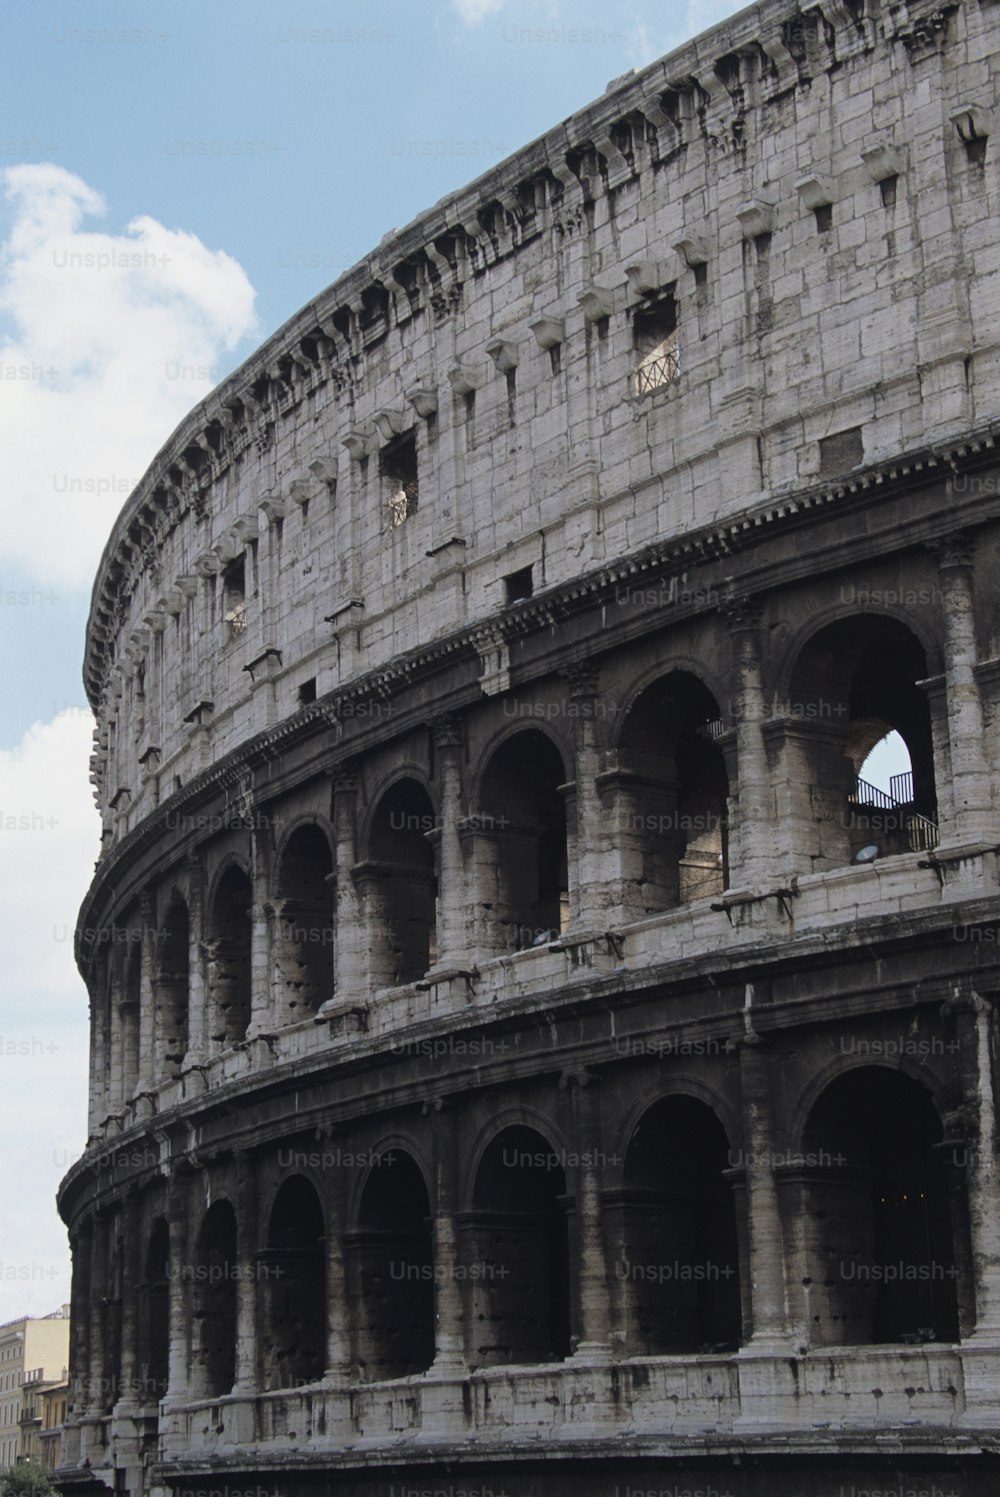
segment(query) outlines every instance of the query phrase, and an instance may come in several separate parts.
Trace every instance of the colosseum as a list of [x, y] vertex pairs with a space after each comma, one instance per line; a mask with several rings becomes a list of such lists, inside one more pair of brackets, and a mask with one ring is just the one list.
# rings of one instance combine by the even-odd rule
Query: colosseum
[[[72, 1398], [59, 1483], [65, 1497], [454, 1497], [714, 1493], [719, 1497], [994, 1491], [1000, 1464], [1000, 1172], [997, 1109], [1000, 895], [1000, 221], [995, 0], [763, 0], [658, 62], [614, 81], [601, 99], [397, 232], [293, 318], [181, 423], [122, 509], [97, 574], [84, 655], [103, 843], [76, 935], [92, 1030], [89, 1143], [59, 1190], [73, 1253]], [[864, 775], [871, 748], [894, 732], [904, 765], [884, 789]]]

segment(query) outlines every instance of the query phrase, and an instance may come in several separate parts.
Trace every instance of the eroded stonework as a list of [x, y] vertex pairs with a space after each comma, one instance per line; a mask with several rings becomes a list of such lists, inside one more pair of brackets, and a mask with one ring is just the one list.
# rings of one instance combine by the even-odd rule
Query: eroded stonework
[[[868, 1490], [993, 1491], [1000, 1459], [1000, 1173], [996, 1118], [1000, 809], [1000, 462], [1000, 195], [995, 152], [997, 6], [766, 1], [642, 72], [392, 238], [298, 315], [184, 421], [126, 504], [102, 558], [88, 630], [85, 681], [99, 721], [93, 766], [104, 844], [76, 937], [93, 1009], [90, 1140], [59, 1192], [74, 1251], [72, 1401], [59, 1480], [65, 1493], [401, 1493], [405, 1491], [835, 1493]], [[895, 730], [911, 766], [880, 790], [863, 773], [870, 750]]]

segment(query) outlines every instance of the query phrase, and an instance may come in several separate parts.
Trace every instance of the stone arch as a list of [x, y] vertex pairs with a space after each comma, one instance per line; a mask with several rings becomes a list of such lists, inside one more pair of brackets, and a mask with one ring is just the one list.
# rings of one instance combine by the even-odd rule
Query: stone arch
[[326, 1348], [326, 1226], [320, 1196], [311, 1180], [296, 1173], [280, 1184], [268, 1213], [265, 1251], [259, 1255], [262, 1386], [268, 1389], [293, 1388], [321, 1380], [324, 1371]]
[[800, 1227], [800, 1277], [804, 1287], [804, 1314], [811, 1344], [819, 1346], [957, 1340], [959, 1335], [956, 1236], [948, 1167], [940, 1149], [944, 1128], [928, 1087], [899, 1068], [854, 1064], [843, 1070], [816, 1097], [803, 1126], [801, 1155], [783, 1175], [784, 1209]]
[[148, 1234], [138, 1298], [140, 1364], [137, 1402], [144, 1407], [157, 1404], [166, 1394], [168, 1380], [170, 1251], [168, 1222], [164, 1216], [159, 1215], [151, 1222]]
[[219, 1398], [231, 1393], [236, 1374], [237, 1284], [237, 1225], [235, 1209], [228, 1199], [220, 1197], [209, 1206], [203, 1218], [196, 1238], [193, 1289], [191, 1300], [192, 1326], [192, 1391], [196, 1397]]
[[371, 1165], [358, 1200], [356, 1228], [345, 1237], [345, 1255], [351, 1301], [355, 1308], [352, 1357], [368, 1381], [408, 1376], [425, 1371], [433, 1363], [435, 1347], [434, 1266], [430, 1202], [425, 1176], [411, 1153], [393, 1149]]
[[[791, 656], [783, 674], [787, 690], [777, 709], [786, 747], [785, 780], [805, 788], [809, 811], [790, 817], [798, 843], [796, 852], [819, 871], [849, 863], [863, 847], [874, 846], [883, 854], [930, 850], [937, 842], [938, 805], [930, 702], [919, 683], [929, 675], [928, 654], [911, 620], [901, 620], [894, 612], [838, 611], [839, 617], [811, 629]], [[893, 729], [901, 735], [910, 756], [913, 774], [901, 776], [888, 791], [866, 785], [859, 773], [870, 749]]]
[[472, 1207], [459, 1218], [464, 1261], [471, 1271], [470, 1355], [474, 1366], [544, 1363], [563, 1359], [570, 1354], [570, 1260], [564, 1151], [553, 1146], [542, 1133], [519, 1122], [495, 1132], [479, 1156], [473, 1186]]
[[329, 829], [316, 818], [299, 820], [285, 835], [275, 858], [274, 890], [277, 915], [274, 944], [277, 996], [278, 1021], [292, 1022], [313, 1016], [334, 994], [334, 859]]
[[224, 1050], [244, 1039], [250, 1022], [252, 1005], [252, 976], [251, 963], [253, 891], [250, 876], [241, 860], [228, 858], [214, 880], [207, 908], [204, 947], [206, 958], [206, 997], [210, 1042]]
[[561, 788], [567, 781], [565, 760], [553, 736], [537, 727], [520, 727], [498, 738], [484, 761], [478, 780], [478, 803], [466, 834], [471, 841], [476, 905], [477, 946], [486, 953], [501, 954], [543, 943], [565, 929], [569, 918], [568, 842], [566, 808]]
[[724, 731], [724, 709], [698, 676], [683, 669], [659, 674], [631, 699], [620, 728], [612, 764], [603, 778], [618, 875], [610, 894], [628, 918], [639, 918], [702, 898], [717, 898], [728, 884], [728, 834], [729, 772], [719, 741]]
[[608, 1203], [620, 1313], [629, 1354], [656, 1355], [734, 1350], [742, 1340], [740, 1249], [736, 1203], [729, 1173], [734, 1158], [725, 1127], [715, 1110], [688, 1091], [673, 1090], [650, 1104], [636, 1121], [627, 1141], [622, 1188]]
[[158, 1078], [179, 1075], [189, 1046], [190, 924], [188, 905], [176, 888], [171, 890], [158, 936], [156, 977], [154, 986], [155, 1046]]
[[437, 887], [433, 841], [438, 824], [433, 799], [422, 778], [401, 773], [384, 785], [370, 807], [363, 839], [364, 858], [353, 873], [364, 905], [368, 944], [369, 971], [374, 989], [418, 981], [436, 958], [436, 909]]

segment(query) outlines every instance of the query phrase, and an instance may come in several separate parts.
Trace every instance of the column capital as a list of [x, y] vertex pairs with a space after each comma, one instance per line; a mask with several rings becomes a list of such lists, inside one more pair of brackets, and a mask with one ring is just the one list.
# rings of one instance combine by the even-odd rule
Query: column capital
[[731, 592], [719, 601], [717, 610], [730, 634], [756, 630], [759, 626], [764, 612], [764, 602], [751, 594], [741, 594]]
[[559, 1089], [575, 1092], [581, 1092], [590, 1087], [596, 1088], [602, 1081], [602, 1077], [593, 1071], [583, 1068], [576, 1070], [568, 1070], [562, 1073], [559, 1078]]
[[576, 700], [594, 697], [598, 694], [598, 679], [599, 669], [596, 661], [589, 658], [585, 658], [570, 663], [563, 667], [560, 673], [569, 685], [571, 699]]
[[970, 529], [964, 529], [927, 542], [926, 549], [936, 558], [940, 570], [963, 568], [970, 568], [974, 563], [977, 533]]
[[435, 748], [439, 750], [460, 747], [463, 742], [463, 730], [462, 719], [455, 715], [448, 714], [432, 719], [429, 725]]

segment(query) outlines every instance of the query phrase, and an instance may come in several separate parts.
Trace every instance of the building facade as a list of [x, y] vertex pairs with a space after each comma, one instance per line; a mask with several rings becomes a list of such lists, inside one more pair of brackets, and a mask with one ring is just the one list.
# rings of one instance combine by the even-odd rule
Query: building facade
[[[998, 5], [765, 0], [647, 69], [401, 231], [305, 308], [182, 422], [125, 506], [99, 565], [87, 637], [85, 679], [98, 722], [92, 771], [104, 842], [76, 936], [93, 1016], [89, 1143], [59, 1192], [73, 1250], [73, 1372], [58, 1482], [66, 1494], [249, 1489], [282, 1493], [637, 1491], [833, 1494], [853, 1489], [994, 1490], [1000, 1458], [1000, 1178], [996, 1122], [1000, 781], [1000, 189], [995, 152]], [[862, 774], [871, 748], [895, 731], [910, 762], [883, 792]]]
[[65, 1305], [46, 1317], [23, 1317], [0, 1326], [0, 1471], [26, 1460], [40, 1460], [40, 1449], [36, 1442], [37, 1431], [42, 1425], [41, 1405], [45, 1388], [67, 1378], [69, 1359], [69, 1306]]

